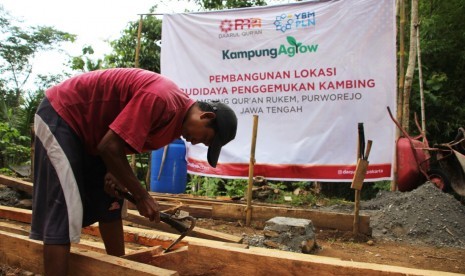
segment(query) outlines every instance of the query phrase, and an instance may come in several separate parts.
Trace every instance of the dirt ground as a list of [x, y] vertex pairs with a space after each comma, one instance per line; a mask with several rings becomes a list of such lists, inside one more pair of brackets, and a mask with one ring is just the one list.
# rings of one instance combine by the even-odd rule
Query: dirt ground
[[[370, 214], [370, 225], [373, 230], [372, 236], [359, 235], [355, 237], [352, 232], [346, 232], [324, 229], [315, 229], [316, 241], [321, 248], [314, 255], [332, 257], [350, 261], [372, 263], [465, 274], [465, 206], [450, 194], [444, 193], [428, 182], [410, 192], [380, 192], [374, 199], [361, 203], [361, 214]], [[240, 222], [228, 222], [205, 219], [198, 219], [197, 226], [244, 237], [244, 241], [253, 236], [263, 236], [262, 229], [251, 227], [246, 227]], [[326, 211], [347, 212], [352, 212], [353, 206], [348, 205], [344, 206], [330, 206]]]
[[[370, 224], [374, 233], [370, 236], [353, 236], [352, 232], [343, 232], [335, 230], [321, 229], [315, 229], [316, 242], [321, 247], [314, 255], [338, 258], [344, 260], [388, 265], [465, 274], [465, 206], [448, 194], [443, 193], [430, 185], [424, 185], [411, 192], [402, 193], [398, 192], [382, 192], [375, 198], [369, 201], [361, 203], [361, 213], [370, 214]], [[198, 219], [196, 226], [242, 237], [247, 244], [248, 237], [263, 236], [262, 228], [244, 226], [242, 221], [231, 222], [208, 219]], [[0, 189], [0, 204], [13, 206], [18, 204], [15, 193], [6, 189]], [[0, 266], [0, 275], [25, 275], [19, 269], [4, 266]], [[351, 212], [353, 206], [332, 206], [326, 211]]]
[[[356, 237], [350, 232], [343, 232], [335, 230], [330, 230], [316, 229], [316, 236], [317, 244], [322, 248], [313, 255], [338, 258], [342, 260], [381, 264], [414, 268], [459, 273], [465, 274], [465, 249], [446, 247], [422, 246], [410, 244], [406, 242], [396, 241], [390, 241], [363, 236]], [[209, 219], [198, 219], [196, 226], [242, 237], [246, 235], [262, 235], [262, 230], [244, 226], [239, 222], [234, 223]]]

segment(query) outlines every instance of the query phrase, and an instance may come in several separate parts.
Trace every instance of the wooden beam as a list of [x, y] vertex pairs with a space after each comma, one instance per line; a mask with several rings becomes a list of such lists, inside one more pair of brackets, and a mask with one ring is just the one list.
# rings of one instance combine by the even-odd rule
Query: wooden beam
[[[254, 211], [251, 218], [255, 221], [265, 221], [277, 216], [298, 218], [302, 218], [311, 220], [314, 226], [319, 228], [338, 229], [344, 231], [352, 231], [353, 223], [353, 216], [350, 214], [326, 212], [317, 211], [305, 209], [297, 209], [261, 206], [254, 206]], [[212, 211], [212, 218], [217, 219], [230, 219], [245, 220], [246, 213], [245, 212], [245, 205], [229, 204], [224, 204], [222, 205], [214, 205]], [[371, 235], [372, 230], [369, 225], [370, 217], [363, 215], [359, 215], [360, 222], [359, 231], [364, 234]]]
[[[242, 242], [242, 238], [232, 235], [202, 228], [198, 227], [194, 227], [194, 229], [187, 235], [190, 236], [200, 238], [229, 242], [238, 243]], [[146, 218], [139, 215], [138, 211], [128, 210], [127, 215], [124, 219], [128, 221], [154, 229], [175, 234], [180, 234], [170, 226], [164, 223], [155, 223], [150, 221]]]
[[[151, 230], [138, 228], [137, 227], [123, 226], [124, 234], [124, 241], [126, 242], [138, 244], [146, 246], [160, 246], [166, 249], [174, 241], [179, 237], [179, 235]], [[82, 233], [99, 237], [101, 237], [97, 224], [93, 224], [82, 229]], [[187, 245], [187, 241], [185, 240], [189, 237], [186, 237], [175, 246], [172, 248], [175, 249]]]
[[[352, 214], [327, 212], [298, 208], [283, 207], [278, 205], [271, 205], [253, 204], [254, 211], [252, 216], [253, 222], [264, 222], [274, 217], [279, 216], [310, 219], [315, 227], [320, 228], [337, 229], [343, 231], [353, 231], [353, 218]], [[222, 201], [216, 200], [196, 199], [175, 195], [171, 198], [165, 194], [161, 194], [150, 192], [153, 197], [159, 200], [160, 206], [172, 207], [176, 205], [173, 201], [190, 204], [195, 204], [198, 206], [190, 205], [182, 205], [181, 209], [187, 211], [190, 215], [200, 218], [200, 217], [227, 220], [246, 220], [246, 215], [245, 211], [246, 205], [242, 203], [222, 203]], [[11, 185], [26, 190], [32, 191], [32, 184], [21, 180], [0, 175], [0, 184]], [[359, 229], [360, 233], [371, 235], [372, 230], [369, 225], [370, 221], [370, 217], [366, 215], [359, 215], [360, 222]], [[198, 235], [208, 235], [206, 232]]]
[[186, 246], [179, 249], [174, 252], [169, 252], [165, 254], [157, 255], [153, 256], [152, 259], [147, 262], [149, 264], [171, 270], [176, 270], [182, 275], [215, 275], [217, 274], [206, 273], [198, 274], [194, 274], [188, 271], [189, 267], [189, 250], [187, 246]]
[[[91, 251], [72, 247], [71, 249], [69, 275], [75, 276], [102, 275], [107, 275], [111, 271], [112, 275], [138, 276], [155, 275], [180, 275], [175, 271], [169, 270], [112, 256]], [[44, 274], [43, 263], [43, 246], [41, 242], [31, 240], [21, 235], [0, 231], [0, 263], [7, 264], [14, 267], [18, 267], [37, 274]]]
[[25, 236], [29, 236], [30, 231], [27, 229], [22, 228], [24, 227], [18, 227], [18, 225], [2, 221], [0, 221], [0, 231], [3, 231], [20, 235]]
[[[154, 198], [160, 206], [160, 210], [162, 211], [179, 207], [179, 209], [188, 213], [192, 216], [198, 218], [211, 218], [212, 214], [212, 207], [208, 205], [203, 204], [197, 205], [188, 203], [188, 204], [181, 203], [181, 205], [180, 206], [180, 202], [171, 201], [167, 200], [161, 201], [154, 197]], [[137, 210], [136, 206], [132, 203], [128, 201], [128, 209], [135, 210]]]
[[171, 275], [179, 275], [178, 271], [169, 270], [162, 268], [121, 258], [91, 251], [77, 249], [71, 248], [70, 267], [69, 271], [71, 276], [106, 275], [132, 275], [136, 276], [149, 275], [162, 275], [166, 276]]
[[32, 215], [32, 211], [30, 210], [19, 208], [4, 206], [0, 206], [0, 218], [8, 219], [21, 222], [30, 223], [31, 223]]
[[[339, 259], [263, 248], [252, 247], [248, 249], [234, 247], [222, 242], [185, 237], [189, 239], [189, 246], [183, 246], [172, 252], [158, 254], [159, 248], [142, 250], [127, 258], [121, 258], [95, 252], [72, 247], [70, 262], [70, 275], [108, 275], [109, 271], [114, 275], [218, 275], [326, 275], [387, 275], [391, 276], [402, 275], [424, 275], [428, 276], [439, 275], [450, 276], [459, 274], [376, 264], [345, 261]], [[0, 263], [22, 268], [31, 272], [43, 274], [42, 251], [42, 244], [20, 235], [0, 231]], [[139, 229], [140, 233], [147, 231], [153, 231]], [[131, 261], [131, 258], [145, 263]]]
[[10, 177], [4, 175], [0, 175], [0, 184], [2, 184], [15, 189], [23, 191], [31, 195], [33, 190], [31, 182], [21, 180], [21, 179]]
[[153, 256], [162, 254], [164, 249], [160, 246], [153, 246], [155, 247], [151, 247], [137, 250], [120, 257], [122, 258], [135, 261], [138, 262], [145, 263], [149, 263], [153, 258]]
[[[203, 273], [226, 276], [247, 275], [368, 275], [372, 276], [383, 275], [395, 276], [416, 275], [425, 275], [429, 276], [438, 275], [459, 275], [453, 273], [416, 269], [394, 266], [347, 261], [334, 258], [316, 256], [312, 255], [251, 247], [250, 249], [243, 249], [223, 246], [218, 244], [211, 244], [205, 245], [194, 242], [189, 243], [189, 256], [187, 266], [180, 267], [178, 271], [182, 276], [184, 273], [196, 275], [201, 275]], [[163, 267], [161, 263], [158, 264]]]

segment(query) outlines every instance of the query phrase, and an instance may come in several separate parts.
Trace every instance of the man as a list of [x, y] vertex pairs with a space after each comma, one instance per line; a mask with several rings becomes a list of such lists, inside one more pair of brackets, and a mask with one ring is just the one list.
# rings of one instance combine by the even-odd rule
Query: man
[[193, 144], [202, 143], [209, 147], [207, 157], [209, 164], [216, 167], [221, 148], [236, 136], [237, 118], [231, 108], [219, 102], [196, 102], [181, 91], [173, 82], [158, 74], [140, 69], [117, 68], [86, 73], [67, 80], [47, 90], [46, 96], [38, 108], [35, 118], [35, 157], [33, 203], [33, 213], [30, 238], [44, 241], [44, 265], [45, 275], [67, 275], [70, 243], [79, 241], [82, 227], [98, 222], [100, 231], [108, 254], [118, 256], [124, 255], [124, 242], [121, 212], [122, 200], [111, 196], [104, 191], [104, 181], [113, 178], [135, 197], [139, 214], [159, 223], [159, 206], [137, 180], [127, 160], [127, 154], [143, 152], [160, 148], [181, 136]]

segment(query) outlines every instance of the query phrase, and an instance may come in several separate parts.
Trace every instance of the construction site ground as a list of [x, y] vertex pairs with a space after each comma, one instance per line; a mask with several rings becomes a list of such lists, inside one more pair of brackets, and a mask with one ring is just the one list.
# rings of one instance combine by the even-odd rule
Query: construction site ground
[[[406, 267], [430, 270], [459, 273], [465, 274], [465, 249], [448, 247], [439, 247], [410, 244], [406, 242], [396, 241], [390, 241], [364, 236], [359, 236], [356, 239], [351, 232], [345, 232], [334, 230], [330, 230], [316, 229], [316, 236], [317, 242], [321, 249], [316, 252], [315, 255], [337, 258], [344, 260]], [[200, 227], [239, 236], [262, 235], [262, 230], [257, 228], [244, 226], [242, 222], [231, 222], [209, 219], [199, 219], [196, 224]]]
[[[402, 193], [398, 192], [382, 192], [375, 198], [369, 201], [361, 203], [361, 213], [370, 215], [370, 225], [373, 230], [372, 235], [355, 235], [350, 231], [343, 231], [331, 229], [315, 229], [316, 241], [320, 248], [313, 254], [349, 261], [391, 265], [403, 267], [465, 274], [465, 205], [449, 194], [443, 193], [427, 182], [414, 191]], [[263, 236], [263, 223], [253, 223], [248, 228], [243, 220], [229, 221], [206, 218], [197, 218], [196, 227], [207, 229], [242, 237], [245, 243], [255, 236]], [[0, 275], [24, 275], [20, 269], [3, 265], [0, 268]], [[329, 206], [326, 211], [331, 212], [352, 212], [353, 205]], [[0, 199], [3, 199], [2, 205], [15, 194], [7, 189], [0, 189]]]

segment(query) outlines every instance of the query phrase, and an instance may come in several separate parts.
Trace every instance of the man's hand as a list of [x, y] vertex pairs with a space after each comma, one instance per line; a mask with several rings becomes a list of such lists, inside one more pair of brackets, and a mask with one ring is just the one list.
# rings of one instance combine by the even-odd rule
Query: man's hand
[[136, 199], [136, 205], [139, 212], [142, 216], [149, 218], [150, 221], [153, 221], [159, 224], [160, 220], [159, 206], [157, 202], [157, 201], [147, 194], [148, 195], [142, 198]]
[[[133, 195], [134, 200], [136, 201], [135, 204], [138, 210], [141, 215], [150, 219], [150, 221], [160, 222], [159, 206], [157, 202], [147, 193], [142, 196], [143, 197]], [[121, 184], [119, 182], [110, 172], [105, 175], [105, 183], [104, 188], [106, 193], [110, 194], [112, 196], [123, 199], [124, 197], [122, 193], [128, 193], [128, 189]]]
[[104, 191], [111, 196], [121, 199], [124, 197], [118, 192], [119, 191], [128, 192], [127, 188], [120, 184], [116, 179], [111, 173], [106, 173], [104, 180]]

